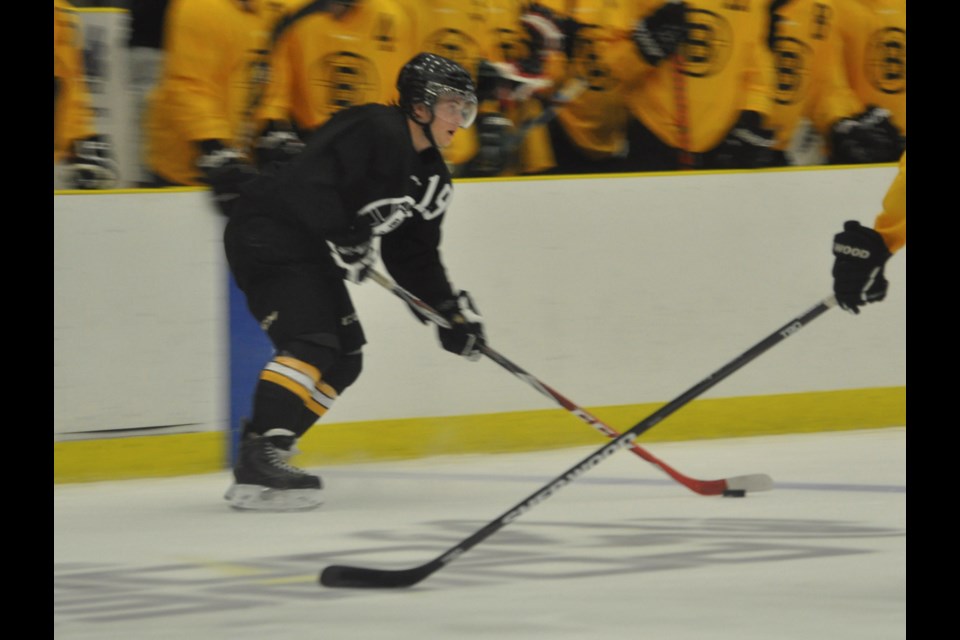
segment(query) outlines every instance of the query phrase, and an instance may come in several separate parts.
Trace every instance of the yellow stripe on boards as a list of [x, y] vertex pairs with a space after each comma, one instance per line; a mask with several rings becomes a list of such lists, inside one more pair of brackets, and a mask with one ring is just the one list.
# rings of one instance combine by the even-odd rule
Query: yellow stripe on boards
[[[326, 424], [319, 422], [297, 445], [304, 452], [293, 460], [295, 464], [308, 467], [451, 454], [521, 452], [590, 445], [601, 446], [607, 438], [562, 408], [532, 411]], [[646, 443], [906, 426], [906, 387], [886, 387], [820, 392], [695, 400], [645, 433], [636, 442], [643, 447]], [[54, 483], [168, 476], [225, 471], [226, 465], [227, 436], [221, 432], [54, 442]], [[650, 403], [587, 409], [617, 431], [624, 432], [663, 405]]]
[[67, 441], [54, 443], [54, 483], [80, 482], [187, 475], [223, 470], [227, 464], [227, 446], [225, 433], [219, 432], [198, 433]]

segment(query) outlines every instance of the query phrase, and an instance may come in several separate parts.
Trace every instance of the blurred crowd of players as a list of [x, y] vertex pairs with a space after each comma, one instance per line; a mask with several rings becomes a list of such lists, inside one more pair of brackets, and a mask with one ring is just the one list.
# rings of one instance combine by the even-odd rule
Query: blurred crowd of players
[[[252, 172], [296, 155], [307, 137], [336, 111], [359, 103], [395, 101], [394, 80], [401, 66], [419, 51], [433, 52], [457, 61], [474, 74], [482, 102], [477, 122], [444, 153], [455, 178], [713, 169], [751, 169], [809, 164], [860, 164], [898, 161], [906, 147], [906, 0], [588, 0], [128, 0], [116, 2], [130, 13], [129, 76], [142, 139], [138, 187], [199, 186], [241, 181]], [[67, 168], [71, 188], [100, 189], [117, 187], [117, 163], [108, 137], [96, 131], [84, 82], [82, 26], [75, 9], [85, 3], [54, 0], [54, 162]]]

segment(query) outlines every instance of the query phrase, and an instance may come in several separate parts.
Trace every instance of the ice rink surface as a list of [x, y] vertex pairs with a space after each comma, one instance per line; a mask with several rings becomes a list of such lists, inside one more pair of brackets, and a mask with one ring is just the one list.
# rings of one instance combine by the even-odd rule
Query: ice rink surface
[[774, 490], [737, 498], [705, 497], [691, 492], [627, 450], [621, 450], [459, 558], [411, 588], [376, 590], [333, 589], [318, 585], [318, 572], [331, 563], [394, 569], [416, 567], [436, 557], [522, 501], [601, 446], [534, 453], [450, 457], [316, 469], [326, 483], [326, 504], [315, 512], [253, 513], [232, 511], [221, 498], [230, 481], [229, 472], [174, 478], [54, 486], [54, 638], [64, 639], [454, 640], [458, 639], [877, 640], [906, 639], [906, 429], [888, 429], [673, 443], [639, 444], [685, 474], [702, 480], [765, 472], [774, 478]]

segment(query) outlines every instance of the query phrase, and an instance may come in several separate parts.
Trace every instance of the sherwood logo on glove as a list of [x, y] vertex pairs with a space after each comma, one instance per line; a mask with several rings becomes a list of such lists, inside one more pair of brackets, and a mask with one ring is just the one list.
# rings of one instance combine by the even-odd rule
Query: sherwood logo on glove
[[871, 252], [868, 250], [847, 245], [836, 243], [834, 245], [834, 253], [837, 254], [847, 255], [852, 257], [866, 259], [870, 258]]

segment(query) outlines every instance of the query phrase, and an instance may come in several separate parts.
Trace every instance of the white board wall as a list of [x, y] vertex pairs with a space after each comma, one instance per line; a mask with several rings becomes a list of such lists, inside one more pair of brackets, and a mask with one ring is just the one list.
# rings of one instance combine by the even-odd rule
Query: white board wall
[[[493, 347], [584, 407], [670, 400], [830, 293], [831, 237], [848, 217], [870, 222], [896, 169], [892, 166], [845, 169], [813, 169], [741, 173], [650, 175], [611, 178], [459, 182], [445, 228], [444, 257], [453, 282], [476, 297]], [[227, 394], [226, 276], [220, 241], [223, 221], [208, 205], [206, 192], [148, 192], [54, 196], [55, 435], [161, 427], [193, 431], [225, 429], [228, 419]], [[368, 338], [364, 374], [325, 418], [334, 422], [553, 408], [550, 402], [491, 362], [471, 363], [439, 350], [432, 329], [418, 324], [400, 301], [372, 282], [353, 289]], [[906, 250], [889, 262], [890, 296], [856, 317], [835, 309], [703, 396], [726, 397], [906, 385]]]

